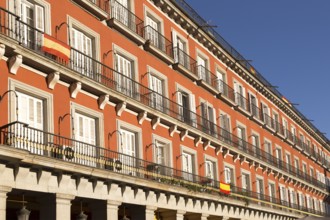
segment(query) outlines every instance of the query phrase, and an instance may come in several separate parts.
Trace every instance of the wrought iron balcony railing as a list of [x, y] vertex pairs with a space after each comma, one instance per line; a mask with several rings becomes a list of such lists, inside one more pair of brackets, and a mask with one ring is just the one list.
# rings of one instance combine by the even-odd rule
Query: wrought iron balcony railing
[[247, 104], [248, 103], [246, 98], [241, 94], [237, 92], [235, 94], [235, 101], [238, 106], [242, 109], [246, 111], [248, 111]]
[[218, 79], [217, 82], [218, 89], [222, 96], [223, 96], [230, 100], [234, 103], [235, 101], [235, 93], [234, 89], [227, 84], [223, 81], [220, 79]]
[[[38, 41], [26, 41], [26, 36], [24, 36], [24, 26], [30, 27], [18, 19], [18, 17], [2, 9], [0, 11], [0, 33], [18, 41], [23, 46], [38, 53], [40, 53], [68, 68], [72, 69], [81, 75], [89, 78], [103, 85], [112, 90], [138, 101], [143, 104], [159, 111], [186, 124], [206, 133], [233, 147], [240, 149], [249, 154], [254, 156], [278, 168], [283, 169], [285, 163], [262, 150], [256, 154], [257, 150], [247, 142], [237, 137], [219, 126], [215, 123], [203, 117], [160, 94], [142, 85], [121, 73], [114, 70], [100, 62], [74, 49], [71, 49], [72, 52], [70, 60], [66, 62], [46, 53], [41, 50]], [[301, 172], [295, 172], [291, 168], [283, 170], [297, 177], [312, 183], [321, 188], [325, 188], [325, 184], [306, 174], [300, 175]], [[234, 101], [234, 94], [232, 88], [223, 83], [225, 96]], [[43, 33], [31, 28], [35, 34], [34, 36], [41, 36]], [[288, 137], [293, 139], [293, 135], [287, 130]], [[38, 40], [38, 37], [33, 38]]]
[[248, 113], [249, 111], [253, 117], [259, 120], [260, 120], [261, 116], [260, 117], [260, 112], [261, 112], [258, 106], [250, 102], [247, 107], [248, 107], [247, 109]]
[[[218, 195], [220, 182], [218, 180], [186, 172], [179, 169], [175, 169], [165, 165], [156, 163], [108, 149], [83, 142], [73, 139], [36, 129], [28, 126], [27, 124], [19, 122], [14, 122], [0, 127], [0, 144], [5, 146], [27, 151], [32, 154], [64, 161], [70, 163], [93, 167], [134, 177], [176, 186], [203, 193], [208, 193]], [[296, 204], [284, 201], [268, 195], [251, 191], [232, 185], [230, 197], [244, 200], [248, 203], [256, 203], [264, 206], [268, 206], [274, 208], [284, 209], [287, 207], [298, 209], [321, 215], [326, 214], [313, 209], [307, 209]]]
[[111, 6], [110, 15], [110, 19], [114, 18], [114, 19], [122, 24], [135, 33], [142, 37], [143, 37], [143, 30], [144, 24], [143, 20], [138, 17], [125, 6], [116, 1], [112, 1]]
[[215, 75], [205, 67], [201, 65], [199, 65], [196, 67], [196, 71], [198, 75], [199, 79], [203, 80], [204, 81], [213, 88], [215, 89], [219, 89], [217, 87], [217, 79], [218, 79], [216, 75]]
[[173, 47], [174, 57], [175, 62], [181, 65], [191, 72], [194, 75], [198, 77], [196, 72], [195, 70], [196, 64], [197, 66], [197, 61], [191, 57], [184, 51], [181, 49], [177, 47], [175, 47], [174, 49]]
[[148, 25], [143, 28], [144, 38], [144, 39], [149, 40], [150, 44], [155, 47], [162, 51], [163, 53], [172, 58], [173, 58], [173, 49], [172, 42], [169, 40], [159, 32], [159, 31]]

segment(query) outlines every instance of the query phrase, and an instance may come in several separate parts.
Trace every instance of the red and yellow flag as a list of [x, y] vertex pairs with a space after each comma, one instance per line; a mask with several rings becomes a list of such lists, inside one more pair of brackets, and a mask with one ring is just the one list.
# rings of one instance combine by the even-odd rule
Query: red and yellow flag
[[62, 42], [56, 39], [49, 35], [45, 34], [44, 33], [43, 39], [42, 50], [48, 53], [56, 56], [63, 59], [63, 60], [68, 61], [70, 57], [70, 47]]
[[220, 192], [226, 194], [230, 194], [231, 190], [230, 188], [230, 184], [220, 182]]

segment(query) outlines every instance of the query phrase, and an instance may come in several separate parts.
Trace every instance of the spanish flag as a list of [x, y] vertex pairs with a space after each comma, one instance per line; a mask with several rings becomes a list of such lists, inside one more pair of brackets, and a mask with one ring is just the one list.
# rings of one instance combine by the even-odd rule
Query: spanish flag
[[70, 47], [62, 42], [56, 39], [49, 35], [45, 34], [44, 33], [43, 38], [42, 49], [43, 51], [58, 57], [66, 61], [68, 61], [70, 57]]
[[230, 188], [230, 184], [220, 182], [220, 192], [226, 194], [230, 194], [231, 190]]

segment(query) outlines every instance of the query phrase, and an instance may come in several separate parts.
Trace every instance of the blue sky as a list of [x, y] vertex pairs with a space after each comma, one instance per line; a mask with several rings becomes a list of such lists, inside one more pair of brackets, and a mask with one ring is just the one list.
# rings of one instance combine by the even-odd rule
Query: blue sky
[[330, 71], [329, 67], [330, 61], [330, 0], [186, 0], [209, 24], [218, 26], [216, 30], [237, 50], [247, 59], [253, 60], [252, 64], [272, 85], [279, 86], [278, 90], [289, 100], [293, 103], [299, 103], [298, 109], [309, 119], [314, 120], [312, 123], [322, 132], [326, 132], [326, 137], [330, 138]]

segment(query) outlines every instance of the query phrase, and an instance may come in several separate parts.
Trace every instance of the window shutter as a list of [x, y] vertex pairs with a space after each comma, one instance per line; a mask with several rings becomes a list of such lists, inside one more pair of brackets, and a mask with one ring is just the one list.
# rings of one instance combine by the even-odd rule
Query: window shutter
[[43, 104], [41, 100], [35, 100], [36, 102], [36, 117], [35, 122], [36, 128], [41, 129], [42, 131], [43, 127]]
[[37, 29], [43, 32], [44, 31], [45, 23], [44, 18], [45, 14], [44, 13], [44, 8], [38, 5], [35, 5], [35, 25], [36, 29]]
[[28, 100], [26, 96], [20, 93], [18, 93], [18, 107], [20, 114], [18, 114], [18, 120], [22, 122], [28, 123], [28, 117], [29, 111], [28, 104]]
[[195, 95], [191, 93], [190, 95], [189, 93], [189, 100], [191, 115], [191, 119], [193, 123], [192, 125], [195, 127], [197, 126], [197, 120], [195, 112], [196, 113], [195, 97]]

